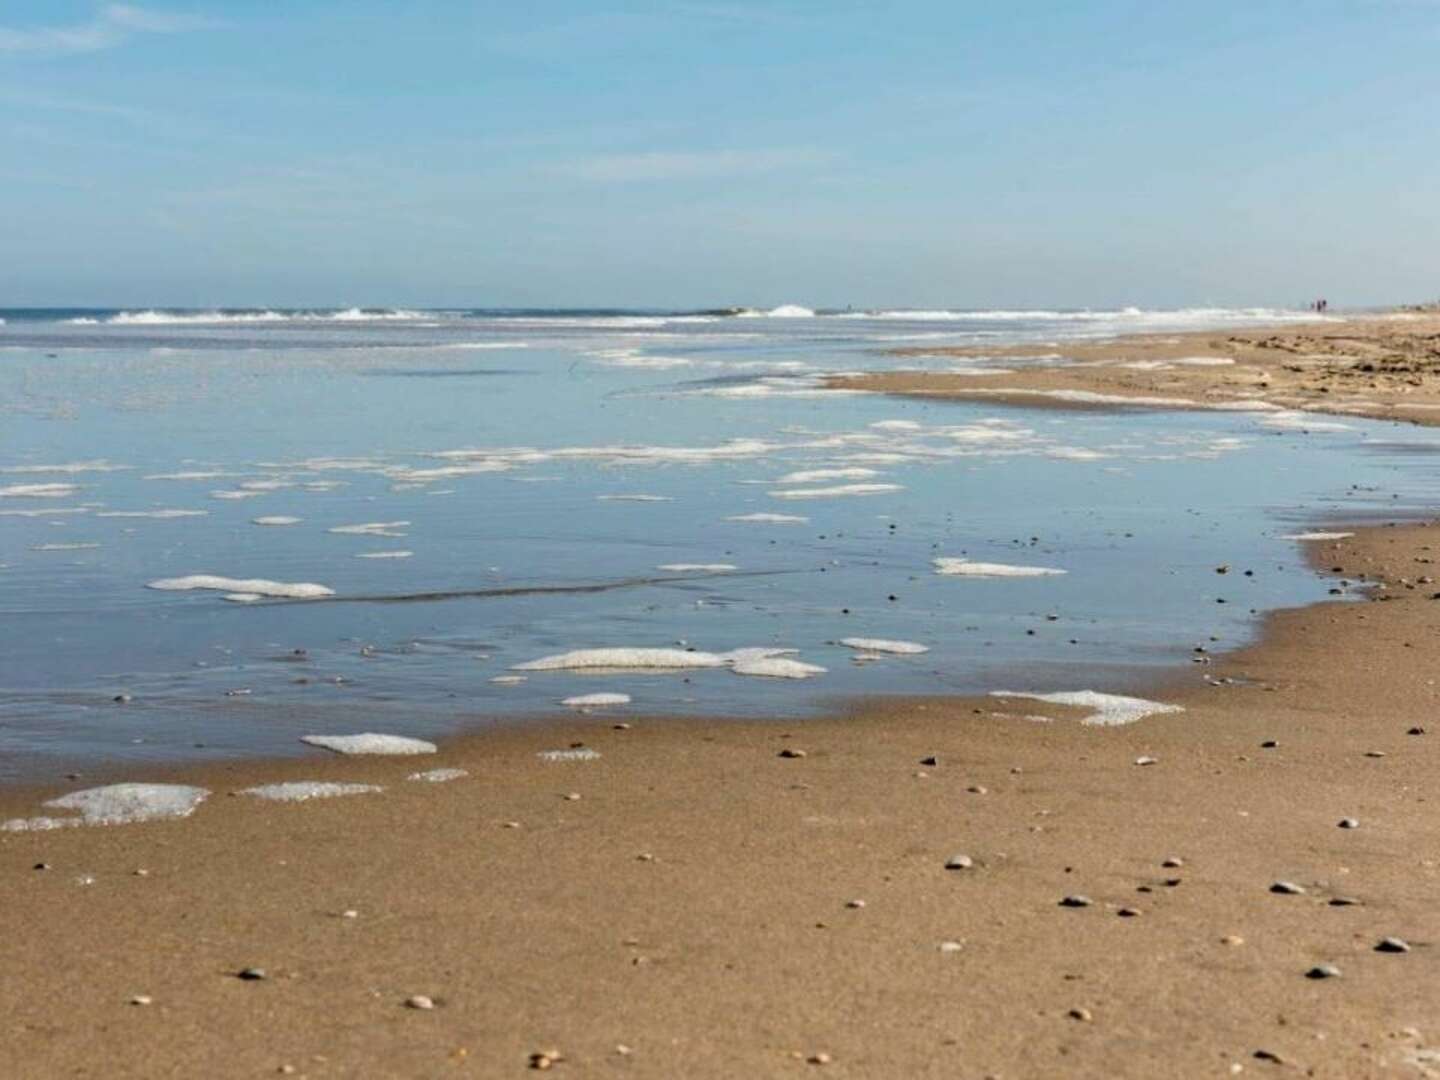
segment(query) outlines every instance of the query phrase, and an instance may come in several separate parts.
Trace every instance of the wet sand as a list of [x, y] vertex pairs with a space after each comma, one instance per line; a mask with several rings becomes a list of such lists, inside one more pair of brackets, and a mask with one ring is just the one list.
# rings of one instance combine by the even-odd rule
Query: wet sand
[[[906, 371], [831, 378], [831, 388], [868, 390], [938, 398], [956, 398], [1058, 407], [1112, 407], [1130, 399], [1138, 406], [1165, 404], [1175, 407], [1211, 408], [1263, 404], [1284, 408], [1400, 420], [1429, 425], [1440, 424], [1440, 312], [1426, 311], [1363, 316], [1310, 324], [1231, 331], [1139, 335], [1094, 341], [1005, 347], [914, 348], [894, 351], [901, 364], [906, 356], [948, 356], [957, 359], [1063, 357], [1063, 364], [984, 374]], [[1233, 363], [1195, 363], [1196, 358]]]
[[[1345, 1077], [1440, 1075], [1439, 839], [1433, 781], [1440, 758], [1434, 666], [1440, 622], [1433, 574], [1440, 527], [1406, 525], [1309, 546], [1318, 569], [1373, 586], [1369, 600], [1328, 603], [1270, 616], [1260, 645], [1185, 669], [1146, 693], [1187, 710], [1109, 729], [1077, 723], [1081, 711], [1020, 699], [878, 700], [825, 720], [781, 723], [626, 720], [623, 711], [452, 740], [435, 757], [248, 762], [140, 776], [200, 783], [216, 793], [189, 820], [0, 836], [1, 1074], [8, 1076], [506, 1076], [549, 1064], [562, 1075], [963, 1077], [1307, 1075]], [[385, 784], [386, 792], [290, 806], [228, 795], [253, 782], [324, 778]], [[0, 817], [37, 814], [39, 797], [100, 780], [0, 793]], [[535, 755], [580, 742], [601, 752], [598, 761], [550, 762]], [[471, 776], [444, 785], [406, 782], [410, 771], [465, 767]], [[1240, 592], [1244, 565], [1215, 576], [1216, 597]], [[1386, 935], [1406, 940], [1411, 952], [1374, 952]], [[1304, 894], [1272, 894], [1278, 879], [1301, 885]], [[1339, 977], [1306, 978], [1328, 963]], [[974, 865], [945, 869], [961, 853]]]

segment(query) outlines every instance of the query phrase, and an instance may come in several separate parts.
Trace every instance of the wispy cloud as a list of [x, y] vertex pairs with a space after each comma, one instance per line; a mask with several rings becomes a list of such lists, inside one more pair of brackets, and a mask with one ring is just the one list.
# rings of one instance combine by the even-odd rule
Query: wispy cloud
[[18, 28], [0, 26], [0, 54], [61, 54], [93, 52], [115, 47], [140, 34], [169, 34], [199, 29], [213, 24], [208, 20], [197, 16], [157, 11], [126, 4], [109, 4], [100, 8], [89, 21], [65, 25]]
[[823, 165], [832, 160], [833, 154], [810, 148], [780, 148], [755, 150], [659, 151], [595, 155], [573, 161], [562, 167], [563, 172], [585, 180], [617, 183], [701, 179], [792, 170]]

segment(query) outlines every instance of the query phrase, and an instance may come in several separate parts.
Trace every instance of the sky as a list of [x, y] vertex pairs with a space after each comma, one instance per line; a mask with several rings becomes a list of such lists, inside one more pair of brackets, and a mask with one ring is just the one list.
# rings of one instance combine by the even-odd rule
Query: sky
[[141, 5], [45, 0], [0, 1], [0, 306], [317, 305], [683, 307], [794, 302], [813, 306], [1076, 307], [1298, 304], [1366, 305], [1440, 298], [1440, 0], [890, 0], [567, 0], [382, 3], [371, 0], [159, 0]]

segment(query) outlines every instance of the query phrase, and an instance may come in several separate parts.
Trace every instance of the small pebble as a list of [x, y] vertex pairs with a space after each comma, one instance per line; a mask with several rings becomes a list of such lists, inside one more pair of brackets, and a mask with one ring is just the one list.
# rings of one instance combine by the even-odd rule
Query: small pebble
[[930, 767], [938, 766], [939, 762], [937, 757], [932, 755], [920, 759], [919, 764]]
[[138, 868], [132, 872], [134, 876], [141, 877], [145, 877], [149, 876], [150, 870], [143, 868]]
[[1407, 953], [1411, 951], [1411, 947], [1405, 940], [1395, 937], [1384, 937], [1376, 944], [1375, 951], [1385, 953]]
[[248, 967], [237, 972], [236, 977], [244, 981], [258, 981], [267, 979], [267, 973], [263, 968], [253, 967]]
[[1331, 898], [1328, 902], [1329, 906], [1341, 907], [1358, 905], [1360, 901], [1354, 898], [1345, 896], [1338, 896]]
[[866, 904], [865, 900], [861, 899], [852, 899], [847, 901], [845, 906], [850, 909], [861, 909], [865, 908]]
[[1182, 858], [1173, 856], [1165, 858], [1160, 865], [1165, 868], [1178, 868], [1183, 866], [1184, 862]]
[[831, 1055], [823, 1051], [814, 1053], [807, 1058], [807, 1063], [814, 1065], [826, 1065], [831, 1063], [833, 1059]]
[[1414, 736], [1423, 735], [1426, 733], [1426, 729], [1422, 726], [1413, 726], [1407, 730], [1407, 734]]
[[1276, 894], [1291, 895], [1297, 895], [1304, 894], [1306, 891], [1302, 886], [1288, 881], [1281, 880], [1273, 883], [1270, 887], [1269, 891]]
[[575, 792], [571, 792], [564, 795], [563, 797], [565, 801], [577, 801], [581, 799], [580, 793]]
[[132, 695], [126, 693], [122, 693], [114, 696], [112, 700], [116, 703], [123, 704], [129, 703], [133, 700]]
[[404, 1003], [406, 1007], [418, 1010], [432, 1010], [436, 1007], [433, 999], [425, 995], [412, 995], [406, 999]]
[[51, 864], [44, 862], [40, 862], [33, 865], [32, 869], [36, 871], [46, 871], [51, 869]]
[[787, 748], [779, 752], [778, 757], [786, 759], [796, 759], [805, 758], [807, 755], [806, 750], [800, 749]]
[[1159, 759], [1151, 756], [1142, 756], [1135, 759], [1134, 764], [1138, 766], [1150, 766], [1158, 763]]
[[1365, 756], [1371, 758], [1382, 758], [1388, 755], [1383, 751], [1373, 750], [1365, 751]]
[[559, 1050], [552, 1049], [534, 1052], [528, 1058], [530, 1068], [538, 1070], [548, 1070], [558, 1063], [564, 1060], [564, 1056]]
[[1338, 823], [1338, 827], [1342, 829], [1355, 829], [1359, 827], [1359, 821], [1354, 818], [1347, 817], [1341, 819]]
[[966, 789], [970, 793], [982, 795], [988, 794], [988, 789], [981, 785], [971, 785]]
[[1339, 977], [1341, 973], [1338, 967], [1328, 964], [1322, 964], [1311, 968], [1305, 973], [1307, 978], [1314, 980], [1320, 980]]
[[956, 953], [963, 950], [963, 945], [960, 941], [948, 940], [940, 943], [937, 949], [942, 953]]
[[1059, 903], [1060, 906], [1075, 908], [1081, 908], [1090, 906], [1094, 902], [1087, 896], [1076, 894], [1064, 896]]
[[1282, 1065], [1286, 1063], [1286, 1059], [1277, 1053], [1266, 1049], [1258, 1049], [1252, 1054], [1255, 1059]]
[[1278, 740], [1271, 739], [1267, 739], [1260, 744], [1261, 748], [1270, 749], [1278, 748], [1279, 745]]
[[1142, 914], [1141, 910], [1130, 907], [1123, 907], [1117, 910], [1117, 916], [1124, 918], [1131, 918], [1138, 917]]
[[969, 869], [974, 866], [974, 862], [972, 858], [965, 854], [956, 854], [946, 860], [945, 867], [948, 870], [956, 870]]
[[1090, 1022], [1093, 1018], [1091, 1011], [1083, 1007], [1077, 1007], [1069, 1010], [1067, 1014], [1069, 1018], [1077, 1021], [1086, 1022]]
[[147, 1006], [153, 1003], [153, 998], [148, 995], [141, 994], [133, 996], [129, 1000], [129, 1004], [136, 1006]]
[[1244, 944], [1244, 938], [1238, 935], [1225, 935], [1220, 939], [1222, 944], [1229, 946], [1236, 946]]

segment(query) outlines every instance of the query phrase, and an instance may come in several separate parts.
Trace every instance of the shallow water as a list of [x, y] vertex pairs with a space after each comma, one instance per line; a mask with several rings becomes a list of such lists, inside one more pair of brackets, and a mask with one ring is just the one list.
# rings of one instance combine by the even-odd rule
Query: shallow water
[[[0, 776], [14, 777], [71, 763], [293, 751], [304, 732], [379, 730], [434, 736], [471, 722], [557, 712], [565, 699], [606, 692], [633, 698], [613, 713], [804, 714], [843, 694], [1127, 689], [1158, 665], [1187, 663], [1191, 648], [1241, 644], [1261, 611], [1327, 596], [1288, 536], [1325, 517], [1399, 512], [1421, 503], [1439, 441], [1422, 430], [1348, 419], [1280, 422], [1263, 413], [1061, 412], [820, 392], [820, 373], [897, 366], [955, 367], [954, 360], [885, 357], [895, 344], [1054, 341], [1141, 329], [1164, 332], [1288, 317], [1276, 312], [977, 314], [728, 318], [647, 313], [436, 313], [257, 315], [7, 311], [0, 344]], [[592, 648], [796, 649], [785, 658], [826, 669], [807, 678], [765, 677], [796, 665], [725, 665], [694, 670], [510, 671], [545, 655]], [[936, 558], [1067, 571], [1063, 575], [978, 577], [937, 573]], [[921, 643], [927, 653], [858, 655], [842, 637]], [[203, 574], [237, 580], [220, 588], [158, 589], [146, 585]]]

